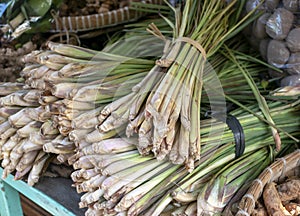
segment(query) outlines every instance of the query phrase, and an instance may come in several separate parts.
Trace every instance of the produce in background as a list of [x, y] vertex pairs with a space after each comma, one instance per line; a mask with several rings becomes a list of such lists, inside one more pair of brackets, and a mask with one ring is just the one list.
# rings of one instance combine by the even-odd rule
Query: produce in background
[[23, 55], [27, 54], [36, 49], [36, 47], [32, 42], [28, 42], [22, 45], [21, 47], [17, 48], [14, 46], [9, 45], [11, 44], [6, 44], [3, 40], [0, 46], [0, 80], [2, 82], [15, 82], [18, 77], [19, 79], [19, 72], [23, 69], [24, 65], [22, 61]]
[[300, 155], [300, 150], [298, 149], [291, 153], [279, 158], [264, 170], [251, 184], [248, 190], [240, 201], [238, 207], [235, 212], [237, 216], [241, 216], [246, 214], [253, 215], [293, 215], [299, 215], [300, 211], [300, 205], [299, 201], [300, 191], [300, 171], [299, 167]]
[[[300, 2], [296, 0], [278, 0], [274, 1], [268, 0], [262, 1], [252, 0], [248, 0], [246, 6], [247, 13], [260, 4], [259, 10], [262, 14], [249, 28], [247, 35], [252, 42], [252, 45], [259, 50], [263, 58], [270, 64], [278, 68], [281, 72], [270, 70], [270, 76], [274, 78], [281, 78], [280, 83], [281, 87], [288, 86], [299, 86], [300, 84], [300, 28], [299, 29], [300, 19], [299, 15], [300, 9]], [[293, 91], [297, 91], [299, 96], [299, 91], [296, 87]]]
[[[88, 32], [94, 30], [106, 28], [106, 31], [102, 31], [102, 34], [109, 31], [113, 30], [106, 27], [112, 27], [126, 23], [134, 22], [147, 14], [142, 11], [149, 8], [151, 8], [150, 12], [155, 13], [160, 9], [162, 13], [170, 11], [166, 6], [162, 6], [164, 0], [153, 0], [139, 1], [123, 0], [111, 1], [107, 0], [91, 1], [82, 1], [52, 0], [54, 1], [30, 0], [25, 1], [23, 0], [8, 0], [5, 2], [0, 4], [0, 16], [5, 21], [3, 27], [1, 27], [1, 32], [9, 35], [13, 39], [20, 37], [24, 33], [50, 32], [55, 33], [63, 33], [69, 38], [70, 34], [74, 36], [79, 32]], [[135, 10], [139, 7], [139, 11]]]

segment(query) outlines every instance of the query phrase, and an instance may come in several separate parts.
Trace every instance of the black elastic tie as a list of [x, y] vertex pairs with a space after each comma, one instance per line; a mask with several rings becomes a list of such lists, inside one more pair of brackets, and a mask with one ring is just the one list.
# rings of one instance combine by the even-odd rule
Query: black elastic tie
[[206, 117], [210, 116], [214, 118], [227, 124], [227, 125], [232, 132], [234, 136], [235, 144], [235, 157], [237, 158], [241, 156], [244, 152], [245, 148], [245, 136], [243, 128], [238, 119], [234, 116], [230, 114], [227, 114], [226, 117], [226, 121], [224, 122], [225, 119], [221, 113], [214, 113], [210, 111], [207, 111], [205, 114]]

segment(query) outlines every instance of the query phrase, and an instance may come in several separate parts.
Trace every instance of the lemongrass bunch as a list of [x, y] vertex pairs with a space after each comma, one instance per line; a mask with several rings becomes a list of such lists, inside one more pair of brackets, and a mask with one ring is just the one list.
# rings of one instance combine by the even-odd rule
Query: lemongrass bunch
[[[164, 18], [173, 29], [173, 38], [170, 40], [164, 36], [158, 28], [152, 23], [147, 30], [159, 38], [165, 43], [164, 54], [160, 59], [156, 61], [156, 64], [142, 81], [132, 88], [132, 93], [104, 107], [99, 116], [100, 123], [98, 128], [101, 133], [107, 132], [116, 128], [111, 126], [111, 122], [127, 120], [128, 128], [131, 122], [135, 122], [136, 126], [136, 133], [140, 139], [137, 145], [139, 151], [142, 155], [146, 155], [152, 152], [160, 161], [166, 157], [175, 164], [186, 164], [187, 167], [192, 170], [194, 161], [200, 159], [201, 144], [199, 132], [200, 128], [200, 108], [204, 74], [209, 72], [206, 60], [211, 61], [223, 43], [234, 35], [245, 25], [250, 21], [249, 16], [240, 21], [237, 18], [240, 14], [244, 2], [236, 1], [232, 1], [228, 4], [224, 1], [186, 1], [183, 9], [176, 9], [171, 7], [175, 14], [175, 24], [166, 18]], [[132, 131], [129, 127], [128, 137], [132, 136]], [[174, 137], [176, 133], [179, 137]], [[114, 113], [117, 113], [116, 118]]]
[[[197, 213], [201, 213], [201, 205], [205, 211], [205, 206], [211, 206], [213, 212], [221, 211], [235, 193], [250, 177], [254, 179], [253, 169], [257, 175], [259, 171], [253, 163], [262, 168], [272, 162], [269, 156], [273, 149], [268, 147], [272, 142], [272, 134], [268, 126], [260, 118], [264, 116], [259, 109], [253, 105], [248, 105], [256, 115], [253, 115], [243, 109], [239, 109], [232, 112], [240, 121], [245, 131], [246, 144], [245, 155], [240, 158], [235, 159], [233, 133], [226, 127], [221, 140], [210, 133], [223, 127], [223, 124], [212, 119], [204, 120], [200, 131], [203, 157], [195, 163], [195, 168], [190, 174], [182, 165], [174, 165], [166, 160], [158, 161], [151, 155], [141, 157], [135, 147], [137, 139], [118, 138], [103, 140], [84, 147], [77, 154], [78, 158], [73, 165], [76, 170], [71, 176], [78, 192], [86, 192], [81, 198], [80, 207], [89, 207], [85, 215], [100, 214], [115, 215], [119, 214], [132, 215], [160, 215], [165, 211], [176, 211], [190, 209], [191, 212], [195, 212], [195, 203]], [[271, 115], [279, 128], [284, 131], [281, 135], [285, 147], [294, 142], [289, 136], [294, 135], [299, 137], [298, 126], [299, 122], [292, 121], [299, 113], [299, 100], [292, 104], [284, 104], [279, 102], [269, 103]], [[221, 181], [225, 174], [229, 177], [225, 182]], [[223, 191], [218, 189], [224, 187]], [[173, 205], [170, 203], [178, 203]]]

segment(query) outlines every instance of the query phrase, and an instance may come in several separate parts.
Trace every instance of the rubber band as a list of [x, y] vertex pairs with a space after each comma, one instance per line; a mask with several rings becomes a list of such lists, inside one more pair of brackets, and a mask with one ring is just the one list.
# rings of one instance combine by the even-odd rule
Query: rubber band
[[193, 46], [198, 49], [203, 56], [203, 57], [206, 61], [207, 57], [207, 55], [205, 50], [201, 45], [201, 44], [194, 40], [190, 38], [186, 37], [181, 37], [177, 38], [175, 42], [185, 42], [192, 45]]

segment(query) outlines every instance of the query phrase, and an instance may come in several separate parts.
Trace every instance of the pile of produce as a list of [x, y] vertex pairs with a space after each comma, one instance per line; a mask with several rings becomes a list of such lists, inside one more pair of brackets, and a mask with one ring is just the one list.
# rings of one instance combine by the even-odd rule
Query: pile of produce
[[243, 197], [239, 205], [239, 209], [237, 216], [245, 215], [246, 212], [251, 215], [281, 215], [296, 216], [300, 214], [300, 175], [299, 163], [300, 159], [300, 151], [299, 149], [283, 157], [279, 158], [269, 166], [259, 175], [257, 179], [253, 181], [247, 192]]
[[[26, 1], [22, 0], [10, 0], [0, 4], [1, 31], [9, 37], [13, 39], [18, 38], [25, 33], [33, 34], [38, 32], [41, 33], [49, 32], [53, 33], [66, 34], [68, 38], [71, 35], [75, 36], [80, 32], [88, 32], [94, 30], [101, 29], [135, 21], [146, 15], [148, 12], [152, 13], [160, 10], [161, 13], [168, 12], [167, 6], [162, 6], [164, 0], [145, 0], [147, 1], [116, 0], [112, 1], [108, 0], [86, 1], [59, 0], [55, 1], [31, 0]], [[112, 30], [106, 29], [106, 31], [102, 31], [102, 34]], [[101, 32], [97, 34], [98, 36]]]
[[60, 5], [58, 10], [61, 17], [70, 16], [74, 16], [87, 15], [106, 12], [117, 9], [122, 8], [126, 6], [129, 6], [129, 1], [127, 0], [117, 0], [113, 1], [109, 0], [84, 0], [80, 1], [70, 0], [64, 0]]
[[248, 55], [249, 45], [236, 35], [259, 15], [253, 10], [245, 18], [239, 19], [246, 2], [237, 0], [229, 1], [209, 0], [197, 1], [187, 0], [183, 6], [175, 9], [169, 4], [172, 16], [136, 24], [123, 38], [99, 51], [68, 45], [49, 42], [47, 50], [32, 52], [24, 57], [26, 66], [21, 73], [24, 83], [3, 83], [0, 101], [1, 131], [0, 156], [5, 175], [15, 172], [15, 179], [25, 178], [30, 185], [34, 184], [54, 158], [62, 163], [67, 162], [75, 168], [71, 176], [78, 193], [83, 193], [79, 207], [87, 207], [86, 215], [204, 215], [219, 214], [231, 208], [241, 197], [251, 181], [279, 155], [294, 151], [299, 143], [299, 99], [281, 100], [270, 96], [260, 83], [261, 74], [275, 68], [258, 60], [256, 54]]
[[22, 47], [17, 48], [8, 44], [6, 46], [6, 43], [4, 39], [0, 47], [0, 81], [3, 82], [14, 82], [19, 76], [20, 71], [24, 68], [25, 64], [22, 61], [23, 55], [27, 54], [36, 49], [36, 46], [31, 42], [26, 43], [22, 45]]
[[299, 68], [300, 60], [300, 27], [299, 29], [300, 19], [299, 15], [300, 9], [300, 2], [297, 0], [267, 0], [265, 1], [249, 0], [247, 2], [246, 8], [248, 12], [254, 8], [259, 6], [259, 10], [262, 14], [249, 28], [247, 33], [251, 40], [253, 46], [260, 50], [262, 57], [272, 65], [282, 70], [281, 72], [270, 70], [270, 75], [273, 77], [281, 78], [281, 86], [293, 86], [300, 85], [300, 66]]

